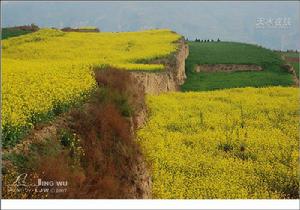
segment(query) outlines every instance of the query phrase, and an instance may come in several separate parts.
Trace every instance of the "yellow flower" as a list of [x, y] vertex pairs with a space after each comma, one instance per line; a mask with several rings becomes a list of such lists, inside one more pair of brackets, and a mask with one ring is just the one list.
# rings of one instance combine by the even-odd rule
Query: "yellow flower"
[[299, 150], [299, 88], [270, 87], [268, 88], [240, 88], [217, 91], [178, 93], [167, 93], [156, 96], [148, 96], [147, 101], [151, 114], [146, 126], [138, 131], [138, 137], [144, 153], [152, 168], [153, 188], [152, 187], [154, 197], [167, 199], [172, 198], [206, 199], [215, 198], [291, 198], [295, 197], [299, 187]]
[[48, 29], [42, 29], [37, 32], [17, 37], [12, 38], [2, 41], [2, 110], [2, 127], [15, 127], [32, 126], [33, 122], [42, 120], [43, 116], [60, 106], [73, 104], [84, 99], [84, 96], [90, 92], [95, 86], [95, 82], [92, 70], [93, 66], [105, 66], [109, 65], [130, 70], [162, 70], [165, 66], [154, 64], [146, 64], [145, 61], [168, 55], [176, 50], [177, 46], [174, 42], [180, 38], [179, 35], [168, 30], [152, 30], [136, 32], [114, 33], [84, 33], [70, 32], [66, 33], [58, 30]]

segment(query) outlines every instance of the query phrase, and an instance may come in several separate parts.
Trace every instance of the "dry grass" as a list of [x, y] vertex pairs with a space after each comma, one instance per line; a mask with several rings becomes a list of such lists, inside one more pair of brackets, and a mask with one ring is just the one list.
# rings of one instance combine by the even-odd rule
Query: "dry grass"
[[[132, 122], [138, 110], [145, 106], [143, 89], [139, 88], [128, 72], [110, 69], [108, 70], [96, 70], [95, 73], [99, 87], [94, 93], [88, 102], [82, 107], [71, 110], [69, 114], [66, 118], [67, 122], [66, 128], [60, 128], [60, 131], [56, 139], [45, 140], [45, 142], [32, 144], [29, 152], [22, 155], [22, 162], [17, 168], [18, 172], [25, 172], [29, 174], [34, 174], [43, 180], [68, 180], [67, 193], [29, 194], [22, 195], [23, 198], [87, 198], [91, 199], [96, 198], [141, 198], [143, 193], [138, 182], [138, 166], [141, 155], [140, 149], [135, 140], [134, 126]], [[3, 197], [9, 197], [8, 193]], [[20, 196], [14, 195], [15, 198]]]

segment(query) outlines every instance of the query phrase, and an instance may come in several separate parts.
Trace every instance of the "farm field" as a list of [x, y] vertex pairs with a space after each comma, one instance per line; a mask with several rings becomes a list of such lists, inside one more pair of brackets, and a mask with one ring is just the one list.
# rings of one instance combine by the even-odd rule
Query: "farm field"
[[[283, 62], [278, 54], [264, 48], [247, 44], [227, 42], [202, 43], [190, 42], [190, 54], [186, 61], [186, 81], [181, 88], [183, 92], [162, 93], [158, 95], [147, 95], [148, 119], [145, 125], [137, 131], [138, 146], [131, 131], [129, 119], [146, 107], [143, 90], [130, 77], [126, 71], [141, 71], [151, 73], [164, 70], [163, 64], [150, 64], [154, 59], [171, 56], [177, 49], [177, 42], [181, 36], [167, 29], [135, 32], [109, 33], [90, 33], [64, 32], [52, 29], [42, 29], [37, 32], [7, 39], [2, 42], [3, 81], [2, 86], [2, 135], [4, 148], [8, 150], [20, 142], [28, 131], [44, 122], [48, 122], [73, 107], [79, 107], [69, 115], [55, 124], [46, 125], [59, 127], [56, 136], [43, 142], [33, 142], [27, 152], [11, 153], [5, 155], [5, 161], [17, 168], [5, 174], [12, 179], [17, 172], [30, 173], [37, 170], [40, 176], [46, 170], [55, 177], [61, 174], [72, 181], [74, 193], [76, 187], [91, 183], [94, 178], [100, 187], [95, 190], [93, 185], [84, 189], [91, 198], [124, 198], [136, 196], [125, 191], [133, 187], [128, 182], [140, 178], [134, 170], [139, 164], [140, 155], [144, 155], [149, 167], [153, 184], [150, 190], [153, 198], [173, 199], [262, 198], [290, 199], [299, 196], [299, 150], [299, 89], [292, 87], [284, 87], [293, 85], [292, 75], [280, 68]], [[255, 64], [263, 67], [263, 71], [197, 73], [192, 70], [198, 64]], [[54, 159], [60, 159], [64, 167], [55, 170], [56, 160], [44, 167], [42, 163], [49, 159], [54, 149]], [[94, 72], [99, 69], [110, 71], [110, 76], [100, 72]], [[76, 183], [78, 173], [82, 178], [80, 184]], [[103, 186], [114, 186], [105, 191]], [[106, 168], [99, 169], [99, 165], [107, 165]], [[88, 101], [88, 106], [79, 106]], [[73, 197], [72, 192], [66, 196]]]
[[1, 39], [4, 40], [2, 39], [7, 39], [13, 37], [19, 36], [31, 33], [33, 32], [19, 29], [3, 28], [2, 27]]
[[288, 57], [297, 58], [299, 57], [299, 53], [295, 52], [286, 52], [282, 53], [282, 54]]
[[[227, 88], [246, 87], [250, 86], [254, 87], [277, 86], [289, 86], [293, 84], [292, 75], [280, 67], [283, 63], [279, 55], [272, 51], [258, 46], [243, 43], [227, 42], [211, 42], [207, 43], [193, 42], [188, 42], [190, 54], [186, 62], [186, 67], [187, 81], [180, 87], [184, 91], [196, 91], [211, 90]], [[194, 69], [197, 64], [254, 64], [262, 67], [264, 71], [256, 72], [227, 72], [229, 73], [219, 72], [210, 73], [204, 72], [194, 72]]]
[[111, 33], [82, 33], [70, 32], [66, 33], [59, 30], [49, 29], [42, 29], [37, 32], [17, 37], [10, 38], [2, 41], [2, 74], [3, 78], [2, 89], [2, 121], [3, 147], [12, 146], [17, 143], [27, 129], [31, 128], [37, 123], [50, 119], [66, 110], [70, 106], [80, 103], [95, 87], [95, 81], [93, 73], [93, 68], [104, 68], [110, 66], [130, 70], [136, 70], [155, 71], [164, 69], [163, 64], [147, 64], [148, 61], [161, 57], [167, 56], [174, 52], [177, 48], [176, 42], [181, 36], [168, 30], [153, 30], [137, 32]]
[[225, 90], [201, 92], [171, 93], [162, 94], [158, 96], [148, 96], [147, 102], [150, 109], [150, 116], [147, 125], [138, 132], [138, 138], [147, 160], [152, 165], [153, 186], [152, 190], [154, 198], [170, 199], [175, 198], [180, 199], [253, 198], [297, 198], [299, 186], [299, 167], [298, 163], [299, 153], [299, 89], [290, 87], [271, 87], [267, 88], [241, 88]]
[[299, 209], [300, 187], [300, 44], [299, 40], [300, 28], [300, 1], [277, 2], [273, 1], [140, 1], [12, 1], [4, 0], [1, 4], [1, 194], [4, 209], [15, 207], [30, 209], [45, 209], [44, 202], [60, 200], [51, 204], [51, 208], [82, 209], [96, 209], [106, 205], [112, 208], [139, 209], [187, 209], [192, 208], [213, 209], [219, 208], [234, 209]]

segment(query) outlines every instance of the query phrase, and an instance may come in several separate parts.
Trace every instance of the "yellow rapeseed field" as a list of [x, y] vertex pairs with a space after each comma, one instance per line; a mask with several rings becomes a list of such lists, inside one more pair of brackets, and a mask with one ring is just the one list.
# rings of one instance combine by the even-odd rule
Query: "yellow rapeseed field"
[[181, 37], [179, 35], [168, 30], [152, 30], [137, 32], [109, 33], [93, 33], [63, 32], [59, 30], [49, 29], [43, 29], [37, 32], [21, 36], [12, 38], [2, 41], [2, 123], [4, 142], [5, 145], [15, 143], [25, 128], [32, 127], [34, 123], [41, 121], [60, 112], [66, 106], [75, 103], [80, 100], [93, 89], [95, 85], [95, 81], [93, 77], [92, 67], [99, 67], [112, 66], [132, 70], [162, 70], [164, 66], [157, 64], [145, 64], [149, 60], [169, 55], [176, 50], [177, 46], [175, 42]]
[[152, 165], [153, 183], [153, 194], [155, 198], [227, 198], [296, 198], [299, 194], [299, 167], [298, 163], [299, 155], [299, 88], [269, 87], [271, 88], [254, 88], [232, 89], [218, 91], [204, 92], [168, 93], [157, 96], [148, 96], [147, 100], [150, 108], [150, 117], [147, 125], [138, 132], [139, 141], [147, 160]]

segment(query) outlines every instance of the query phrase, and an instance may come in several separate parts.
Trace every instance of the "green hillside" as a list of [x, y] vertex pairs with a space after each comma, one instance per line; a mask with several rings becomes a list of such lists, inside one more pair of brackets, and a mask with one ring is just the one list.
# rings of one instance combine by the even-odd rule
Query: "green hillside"
[[[187, 79], [181, 88], [184, 91], [192, 91], [211, 90], [227, 88], [244, 87], [250, 86], [254, 87], [275, 86], [279, 85], [284, 86], [289, 86], [293, 84], [292, 75], [280, 67], [283, 63], [279, 55], [272, 51], [261, 47], [249, 44], [230, 42], [208, 42], [204, 43], [200, 42], [188, 42], [189, 46], [189, 56], [186, 61], [186, 69]], [[249, 71], [245, 72], [217, 72], [213, 73], [201, 72], [200, 73], [194, 72], [194, 69], [197, 64], [254, 64], [262, 67], [264, 71], [254, 72]]]
[[24, 30], [16, 28], [2, 28], [1, 38], [2, 40], [5, 39], [12, 37], [14, 37], [27, 34], [30, 33], [34, 32], [29, 30]]

